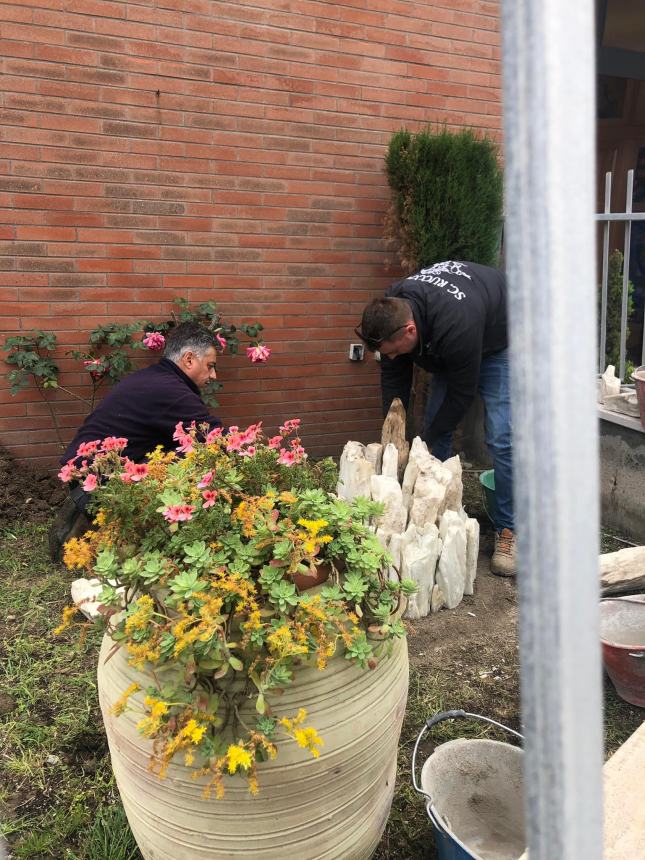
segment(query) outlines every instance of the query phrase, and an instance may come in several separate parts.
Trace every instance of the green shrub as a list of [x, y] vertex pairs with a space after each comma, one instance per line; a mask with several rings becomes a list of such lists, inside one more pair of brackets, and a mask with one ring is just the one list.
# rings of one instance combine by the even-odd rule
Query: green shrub
[[[608, 265], [606, 335], [604, 367], [600, 369], [602, 373], [608, 365], [614, 365], [617, 375], [619, 374], [620, 360], [620, 335], [622, 308], [623, 276], [623, 266], [624, 256], [621, 251], [616, 250], [609, 256]], [[633, 309], [633, 300], [634, 284], [629, 280], [628, 285], [627, 325], [626, 340], [629, 340], [629, 322]], [[625, 377], [628, 381], [634, 368], [633, 364], [626, 357]], [[601, 317], [601, 305], [602, 297], [601, 288], [599, 288], [598, 298], [599, 304], [599, 320]]]
[[501, 235], [503, 178], [497, 157], [497, 146], [492, 140], [478, 136], [470, 130], [451, 132], [444, 128], [436, 132], [430, 129], [414, 134], [404, 130], [397, 132], [390, 142], [386, 158], [386, 171], [392, 194], [392, 202], [386, 220], [386, 245], [397, 252], [402, 269], [408, 273], [442, 260], [456, 259], [496, 265]]

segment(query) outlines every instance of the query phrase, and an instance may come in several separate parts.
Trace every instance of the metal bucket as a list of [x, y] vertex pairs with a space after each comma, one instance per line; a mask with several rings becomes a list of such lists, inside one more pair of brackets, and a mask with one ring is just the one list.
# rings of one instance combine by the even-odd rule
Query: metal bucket
[[645, 708], [645, 595], [635, 595], [630, 597], [605, 598], [600, 602], [601, 618], [601, 641], [604, 665], [618, 695], [624, 700], [634, 705]]
[[517, 860], [526, 851], [523, 787], [523, 751], [518, 747], [492, 740], [458, 739], [439, 745], [423, 765], [420, 782], [417, 782], [416, 759], [419, 745], [425, 733], [444, 719], [463, 718], [480, 720], [503, 729], [521, 740], [521, 734], [491, 719], [462, 711], [448, 711], [436, 715], [428, 720], [417, 738], [412, 759], [413, 788], [426, 799], [426, 809], [434, 830], [439, 860]]
[[479, 480], [482, 490], [482, 498], [485, 511], [492, 523], [495, 523], [496, 500], [495, 485], [495, 478], [494, 469], [483, 471], [479, 476]]

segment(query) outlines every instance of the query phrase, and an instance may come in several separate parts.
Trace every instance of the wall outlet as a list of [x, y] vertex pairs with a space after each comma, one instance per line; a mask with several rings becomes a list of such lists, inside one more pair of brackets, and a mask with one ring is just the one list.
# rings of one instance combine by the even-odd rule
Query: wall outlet
[[364, 345], [359, 343], [350, 344], [349, 351], [349, 359], [352, 361], [362, 361], [364, 358]]

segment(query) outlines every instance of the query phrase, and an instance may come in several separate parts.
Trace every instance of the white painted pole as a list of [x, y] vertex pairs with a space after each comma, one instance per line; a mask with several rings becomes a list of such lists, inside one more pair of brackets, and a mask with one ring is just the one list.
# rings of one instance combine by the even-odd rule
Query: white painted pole
[[516, 515], [519, 545], [520, 637], [527, 790], [526, 803], [530, 860], [596, 860], [602, 856], [601, 824], [602, 712], [598, 598], [598, 454], [595, 379], [597, 357], [594, 186], [595, 117], [594, 8], [592, 0], [503, 0], [506, 193], [506, 255], [510, 289], [510, 307]]

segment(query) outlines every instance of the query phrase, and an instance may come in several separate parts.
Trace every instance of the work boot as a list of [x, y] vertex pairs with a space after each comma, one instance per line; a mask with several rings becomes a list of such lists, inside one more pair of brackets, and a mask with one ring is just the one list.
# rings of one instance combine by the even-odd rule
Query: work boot
[[49, 531], [48, 540], [50, 558], [54, 561], [61, 561], [64, 544], [70, 539], [81, 537], [90, 527], [90, 521], [86, 514], [79, 509], [72, 498], [68, 496], [63, 503]]
[[515, 535], [509, 528], [505, 528], [495, 534], [495, 547], [491, 562], [491, 572], [497, 576], [510, 577], [515, 576], [517, 571], [516, 548], [516, 542]]

